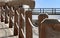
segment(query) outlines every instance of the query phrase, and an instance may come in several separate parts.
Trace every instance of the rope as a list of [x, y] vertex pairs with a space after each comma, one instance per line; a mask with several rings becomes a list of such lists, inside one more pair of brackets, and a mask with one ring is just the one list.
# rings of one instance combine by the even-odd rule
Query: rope
[[[34, 34], [38, 36], [38, 31], [37, 27], [34, 26], [31, 21], [30, 18], [28, 18], [29, 22], [33, 28], [33, 30]], [[36, 29], [37, 29], [37, 30], [36, 31]]]
[[6, 6], [9, 11], [11, 9], [7, 6]]
[[15, 12], [12, 6], [11, 8], [12, 12]]
[[21, 30], [23, 35], [25, 38], [25, 35], [22, 28]]
[[4, 10], [5, 12], [5, 10], [2, 6], [2, 10]]
[[32, 23], [30, 19], [31, 18], [28, 18], [29, 22], [33, 28], [35, 27]]
[[16, 23], [17, 28], [19, 28], [18, 24]]
[[21, 12], [21, 15], [24, 21], [25, 21], [25, 18]]
[[19, 15], [18, 11], [16, 9], [16, 13]]

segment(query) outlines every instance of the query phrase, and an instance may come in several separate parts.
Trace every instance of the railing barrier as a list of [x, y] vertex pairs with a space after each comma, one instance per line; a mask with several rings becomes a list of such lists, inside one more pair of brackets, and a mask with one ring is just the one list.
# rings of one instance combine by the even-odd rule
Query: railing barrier
[[[32, 20], [33, 11], [32, 10], [28, 10], [26, 11], [24, 10], [24, 8], [20, 7], [16, 9], [13, 9], [14, 6], [8, 7], [8, 6], [5, 6], [5, 8], [3, 6], [2, 7], [0, 7], [1, 10], [1, 22], [5, 22], [5, 25], [6, 23], [9, 23], [9, 28], [13, 28], [15, 30], [13, 31], [13, 36], [17, 36], [18, 35], [18, 38], [33, 38], [33, 33], [34, 31], [33, 31], [33, 28], [35, 28], [34, 24], [32, 23], [33, 20]], [[39, 23], [37, 25], [38, 25], [38, 36], [39, 36], [39, 38], [45, 38], [45, 36], [46, 34], [45, 34], [45, 31], [47, 26], [46, 26], [43, 24], [43, 20], [47, 18], [48, 19], [49, 17], [48, 16], [49, 14], [48, 15], [44, 12], [45, 11], [45, 9], [43, 9], [43, 13], [41, 13], [38, 15], [38, 21], [37, 22]], [[60, 29], [59, 28], [57, 28], [59, 25], [57, 26], [55, 25], [55, 26], [53, 26], [53, 27], [56, 31], [60, 31]], [[56, 11], [55, 11], [55, 14], [56, 14]], [[52, 11], [54, 11], [53, 9]], [[4, 12], [6, 12], [4, 13]], [[53, 13], [54, 14], [54, 12]], [[6, 19], [4, 20], [4, 19]], [[56, 9], [55, 9], [56, 10]], [[44, 36], [44, 37], [43, 37]]]

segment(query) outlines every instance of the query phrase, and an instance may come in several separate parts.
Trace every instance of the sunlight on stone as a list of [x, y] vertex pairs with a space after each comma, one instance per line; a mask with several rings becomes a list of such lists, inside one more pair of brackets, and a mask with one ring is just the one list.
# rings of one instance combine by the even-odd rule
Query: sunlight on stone
[[60, 20], [58, 20], [59, 21], [60, 23]]
[[24, 10], [26, 11], [31, 10], [29, 6], [30, 5], [23, 5]]
[[5, 2], [14, 1], [16, 0], [0, 0], [0, 2]]

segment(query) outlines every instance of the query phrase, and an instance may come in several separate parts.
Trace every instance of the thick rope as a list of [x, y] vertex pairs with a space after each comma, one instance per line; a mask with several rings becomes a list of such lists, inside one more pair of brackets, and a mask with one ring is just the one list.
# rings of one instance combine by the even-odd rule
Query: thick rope
[[28, 18], [29, 22], [33, 28], [35, 27], [32, 23], [30, 19], [31, 18]]
[[[29, 22], [31, 25], [33, 29], [33, 31], [38, 37], [38, 31], [37, 27], [34, 26], [31, 21], [30, 18], [28, 18]], [[37, 29], [37, 30], [36, 31], [36, 29]]]

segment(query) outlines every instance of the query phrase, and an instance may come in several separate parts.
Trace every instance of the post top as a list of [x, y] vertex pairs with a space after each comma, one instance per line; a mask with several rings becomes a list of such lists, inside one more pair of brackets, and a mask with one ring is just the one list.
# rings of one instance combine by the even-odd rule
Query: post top
[[44, 19], [41, 23], [52, 24], [59, 24], [60, 22], [56, 19], [49, 19], [48, 18]]

